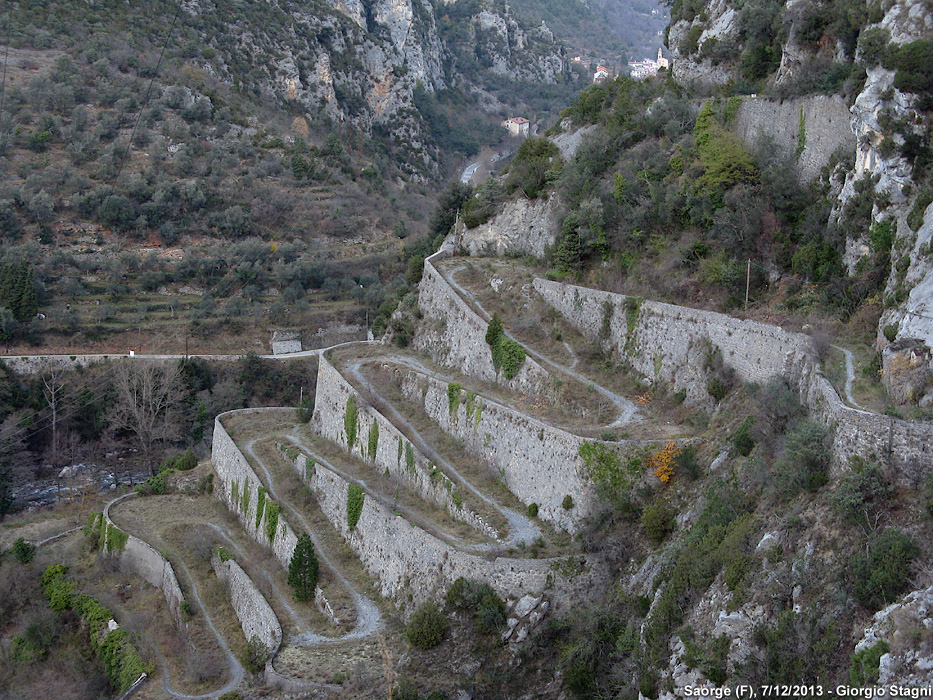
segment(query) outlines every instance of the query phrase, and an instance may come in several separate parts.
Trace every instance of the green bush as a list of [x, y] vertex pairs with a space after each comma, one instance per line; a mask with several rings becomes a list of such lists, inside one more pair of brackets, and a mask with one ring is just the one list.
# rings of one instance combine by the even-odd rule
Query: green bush
[[265, 506], [265, 531], [270, 543], [274, 542], [278, 527], [279, 516], [281, 511], [280, 506], [269, 499]]
[[506, 192], [510, 194], [519, 188], [526, 197], [533, 199], [542, 194], [549, 178], [548, 172], [561, 162], [558, 147], [546, 139], [533, 137], [523, 141], [509, 166], [509, 171], [505, 181]]
[[362, 511], [364, 500], [364, 493], [363, 488], [355, 484], [348, 484], [347, 505], [346, 509], [347, 515], [347, 521], [349, 529], [353, 530], [359, 519]]
[[732, 443], [738, 453], [744, 456], [748, 456], [751, 452], [755, 445], [755, 440], [751, 437], [750, 432], [755, 420], [752, 416], [748, 416], [743, 421], [732, 436]]
[[656, 545], [661, 543], [676, 527], [676, 521], [674, 513], [665, 500], [659, 500], [645, 507], [641, 516], [641, 523], [646, 535], [650, 541]]
[[254, 636], [249, 639], [246, 647], [241, 654], [240, 660], [245, 670], [254, 674], [262, 672], [265, 668], [266, 663], [271, 655], [271, 651], [258, 637]]
[[854, 556], [849, 565], [849, 577], [852, 582], [854, 595], [862, 605], [872, 611], [878, 610], [886, 604], [894, 602], [908, 586], [911, 564], [919, 553], [919, 549], [909, 536], [897, 529], [888, 528], [869, 538], [868, 553]]
[[851, 686], [864, 687], [873, 685], [878, 681], [880, 670], [880, 658], [891, 649], [889, 645], [884, 639], [853, 654], [851, 660], [849, 674]]
[[425, 601], [415, 610], [405, 628], [405, 635], [410, 644], [421, 649], [432, 649], [441, 643], [446, 635], [449, 627], [448, 620], [437, 604], [432, 601]]
[[65, 577], [67, 569], [62, 565], [54, 565], [47, 568], [41, 578], [41, 584], [52, 609], [58, 612], [71, 609], [73, 602], [73, 582]]
[[296, 410], [296, 418], [299, 423], [308, 423], [313, 415], [314, 407], [314, 401], [313, 397], [305, 397], [301, 402], [299, 406]]
[[828, 430], [813, 420], [803, 420], [787, 433], [783, 454], [776, 462], [774, 468], [775, 486], [779, 494], [786, 498], [794, 495], [803, 489], [814, 493], [828, 481], [827, 473], [830, 461], [830, 453], [827, 446]]
[[473, 579], [466, 579], [461, 577], [457, 579], [448, 591], [447, 596], [448, 603], [458, 609], [471, 611], [478, 630], [484, 633], [496, 633], [504, 627], [506, 620], [506, 608], [505, 604], [489, 584]]
[[850, 464], [851, 472], [843, 478], [839, 485], [830, 496], [830, 501], [838, 515], [845, 520], [866, 530], [873, 529], [887, 511], [889, 505], [888, 500], [893, 492], [893, 488], [884, 475], [880, 467], [876, 463], [866, 464], [858, 458], [853, 458]]
[[885, 338], [888, 342], [895, 342], [899, 329], [899, 324], [896, 322], [890, 324], [887, 324], [883, 327], [882, 331]]
[[502, 323], [497, 314], [494, 315], [487, 328], [485, 339], [490, 348], [492, 363], [497, 372], [501, 370], [508, 381], [516, 376], [526, 357], [525, 349], [518, 343], [506, 337]]
[[676, 473], [685, 475], [691, 480], [695, 480], [699, 477], [701, 472], [696, 449], [693, 445], [687, 445], [682, 448], [679, 454], [675, 457]]
[[17, 561], [24, 565], [29, 564], [34, 558], [36, 550], [36, 545], [26, 541], [23, 537], [19, 537], [12, 545], [10, 552]]
[[135, 486], [135, 491], [142, 496], [157, 495], [164, 495], [167, 491], [167, 486], [164, 477], [165, 471], [154, 476], [150, 477], [144, 482]]
[[571, 510], [574, 506], [574, 501], [572, 495], [566, 494], [563, 499], [562, 504], [562, 508], [565, 510]]
[[538, 513], [538, 503], [532, 503], [527, 506], [527, 515], [531, 518], [537, 517]]

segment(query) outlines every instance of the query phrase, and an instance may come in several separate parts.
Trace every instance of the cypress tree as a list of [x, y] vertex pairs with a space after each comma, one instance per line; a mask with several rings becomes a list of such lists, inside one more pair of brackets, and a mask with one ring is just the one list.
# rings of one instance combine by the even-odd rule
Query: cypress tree
[[319, 565], [310, 536], [306, 533], [302, 533], [299, 537], [291, 560], [289, 564], [287, 582], [293, 588], [296, 599], [303, 602], [314, 600], [319, 574]]

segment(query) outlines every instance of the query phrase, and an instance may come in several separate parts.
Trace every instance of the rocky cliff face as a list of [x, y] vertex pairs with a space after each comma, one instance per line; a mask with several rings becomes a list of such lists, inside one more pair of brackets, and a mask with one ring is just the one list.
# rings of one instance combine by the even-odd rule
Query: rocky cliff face
[[[897, 73], [884, 58], [906, 45], [933, 36], [933, 11], [920, 0], [900, 0], [844, 20], [820, 20], [821, 6], [808, 0], [793, 0], [781, 9], [766, 2], [758, 3], [753, 12], [728, 0], [711, 0], [704, 7], [675, 2], [669, 34], [674, 76], [679, 82], [703, 86], [746, 85], [772, 95], [745, 101], [739, 115], [738, 130], [748, 142], [767, 132], [781, 145], [797, 152], [801, 179], [812, 179], [836, 149], [855, 163], [842, 181], [831, 185], [834, 206], [828, 225], [840, 223], [861, 203], [871, 208], [871, 215], [846, 231], [845, 261], [851, 273], [876, 250], [878, 226], [891, 232], [890, 270], [883, 294], [885, 309], [878, 326], [877, 343], [885, 362], [885, 381], [893, 395], [906, 402], [932, 403], [930, 361], [933, 344], [933, 263], [929, 257], [933, 212], [930, 208], [929, 176], [918, 160], [918, 153], [928, 153], [929, 109], [923, 90], [909, 92], [898, 88]], [[817, 73], [827, 79], [834, 71], [847, 80], [832, 87], [811, 85]], [[799, 115], [779, 98], [799, 94], [830, 93], [800, 98]], [[845, 98], [828, 96], [833, 92], [846, 92], [848, 115], [841, 109], [827, 110], [834, 99], [838, 108]], [[814, 134], [825, 134], [822, 146], [814, 149]], [[762, 27], [762, 17], [771, 19], [770, 27]]]
[[426, 136], [428, 129], [415, 104], [413, 93], [418, 85], [430, 93], [456, 84], [470, 86], [478, 80], [456, 56], [474, 54], [486, 70], [512, 79], [548, 83], [561, 80], [567, 67], [560, 46], [545, 25], [530, 29], [521, 25], [507, 5], [489, 2], [454, 23], [456, 31], [448, 31], [445, 40], [432, 4], [426, 0], [332, 0], [328, 5], [286, 2], [246, 8], [223, 33], [210, 31], [216, 17], [222, 14], [214, 2], [203, 0], [184, 6], [190, 22], [205, 29], [203, 39], [211, 46], [213, 60], [203, 62], [203, 69], [219, 79], [269, 94], [281, 102], [297, 103], [311, 115], [325, 115], [338, 124], [349, 124], [369, 134], [375, 130], [386, 134], [411, 154], [408, 165], [414, 170], [433, 169], [437, 158], [436, 146]]

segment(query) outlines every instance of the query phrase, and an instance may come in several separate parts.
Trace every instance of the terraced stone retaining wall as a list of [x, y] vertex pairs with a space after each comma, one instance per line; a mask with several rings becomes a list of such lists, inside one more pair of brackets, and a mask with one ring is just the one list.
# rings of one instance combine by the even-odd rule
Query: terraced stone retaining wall
[[[271, 540], [267, 531], [269, 527], [269, 509], [264, 506], [272, 500], [267, 495], [263, 498], [264, 504], [262, 516], [258, 524], [256, 520], [257, 505], [260, 500], [260, 488], [265, 493], [262, 483], [224, 426], [222, 420], [230, 412], [216, 416], [214, 427], [211, 460], [219, 480], [219, 488], [215, 484], [215, 493], [236, 515], [247, 533], [260, 544], [269, 547], [282, 566], [287, 569], [297, 543], [297, 536], [292, 528], [286, 521], [283, 512], [278, 512], [276, 529]], [[255, 412], [275, 410], [295, 411], [292, 409], [260, 409]]]
[[349, 481], [318, 463], [311, 472], [299, 469], [302, 478], [312, 489], [324, 514], [356, 553], [366, 570], [379, 581], [381, 596], [401, 602], [409, 599], [413, 605], [442, 596], [458, 577], [476, 578], [486, 581], [503, 597], [521, 597], [527, 594], [539, 595], [545, 593], [559, 606], [598, 590], [605, 584], [606, 576], [601, 567], [578, 556], [573, 561], [546, 559], [521, 559], [480, 555], [459, 550], [409, 522], [373, 498], [364, 498], [360, 517], [352, 529], [348, 526], [346, 512]]
[[[181, 606], [185, 600], [172, 565], [161, 553], [144, 541], [126, 532], [127, 538], [124, 548], [117, 550], [110, 550], [110, 555], [118, 558], [120, 568], [134, 573], [162, 591], [171, 614], [177, 626], [183, 625]], [[103, 517], [108, 527], [117, 527], [110, 518], [109, 509], [117, 501], [113, 501], [104, 510]]]
[[855, 409], [844, 404], [830, 382], [821, 373], [813, 344], [808, 336], [765, 323], [738, 319], [722, 314], [656, 302], [539, 279], [534, 280], [534, 288], [583, 335], [613, 350], [650, 382], [663, 382], [686, 393], [687, 402], [707, 406], [712, 402], [708, 389], [709, 376], [704, 367], [708, 354], [715, 350], [743, 381], [763, 383], [776, 375], [784, 375], [799, 389], [800, 399], [817, 419], [834, 429], [832, 451], [836, 468], [846, 465], [852, 456], [875, 457], [885, 464], [890, 475], [901, 485], [918, 488], [933, 464], [933, 423], [903, 420]]
[[233, 609], [240, 623], [246, 640], [250, 640], [255, 637], [270, 651], [270, 656], [274, 657], [282, 642], [283, 634], [281, 625], [270, 605], [246, 573], [233, 559], [223, 561], [216, 553], [211, 560], [212, 566], [217, 576], [225, 585], [229, 592]]
[[[452, 404], [448, 383], [407, 368], [396, 368], [393, 374], [407, 399], [422, 405], [425, 411], [444, 431], [458, 439], [469, 452], [485, 460], [498, 471], [508, 488], [526, 505], [537, 503], [539, 517], [557, 527], [574, 534], [580, 530], [584, 521], [600, 510], [592, 485], [582, 475], [582, 461], [579, 456], [579, 447], [585, 439], [547, 424], [490, 399], [464, 390], [457, 390], [458, 396]], [[571, 495], [573, 507], [568, 509], [563, 507], [566, 495]]]
[[[366, 402], [356, 389], [336, 370], [325, 355], [321, 355], [317, 379], [316, 398], [312, 425], [321, 436], [343, 446], [347, 446], [347, 433], [345, 423], [348, 402], [352, 399], [356, 407], [356, 435], [349, 451], [380, 471], [386, 471], [422, 498], [445, 510], [454, 518], [468, 524], [492, 538], [499, 536], [497, 530], [463, 503], [457, 504], [458, 487], [445, 475], [437, 473], [435, 465], [398, 430], [393, 423]], [[378, 439], [375, 452], [370, 453], [368, 437], [374, 422], [378, 427]]]
[[425, 260], [423, 276], [419, 285], [418, 306], [423, 315], [413, 340], [413, 346], [429, 355], [437, 362], [457, 369], [464, 374], [489, 382], [497, 382], [519, 393], [542, 394], [550, 389], [550, 373], [531, 357], [526, 357], [515, 377], [509, 381], [493, 367], [490, 348], [485, 339], [488, 323], [469, 306], [446, 281], [432, 262], [448, 255], [445, 248]]

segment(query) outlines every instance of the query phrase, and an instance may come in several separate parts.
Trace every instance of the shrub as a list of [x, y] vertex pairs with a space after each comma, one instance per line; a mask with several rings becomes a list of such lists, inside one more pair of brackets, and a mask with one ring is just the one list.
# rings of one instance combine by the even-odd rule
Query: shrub
[[649, 457], [648, 462], [648, 467], [663, 484], [669, 483], [674, 474], [674, 466], [681, 451], [673, 440], [669, 440], [663, 448]]
[[895, 600], [907, 588], [911, 564], [919, 553], [917, 545], [902, 531], [892, 528], [888, 528], [870, 538], [867, 554], [858, 555], [851, 560], [849, 571], [856, 599], [868, 609], [874, 611]]
[[52, 565], [46, 569], [41, 578], [41, 583], [43, 590], [50, 602], [50, 607], [56, 611], [61, 611], [71, 609], [73, 602], [73, 582], [65, 577], [67, 570], [63, 565]]
[[10, 552], [17, 561], [25, 565], [30, 563], [34, 558], [36, 549], [36, 545], [26, 541], [23, 537], [19, 537], [12, 545]]
[[[562, 504], [562, 508], [565, 510], [571, 510], [574, 506], [574, 501], [571, 494], [566, 494], [563, 499]], [[933, 506], [933, 504], [930, 505]]]
[[676, 527], [675, 515], [665, 500], [658, 500], [644, 508], [641, 518], [641, 523], [649, 540], [656, 545], [661, 543]]
[[732, 443], [738, 453], [744, 456], [748, 456], [756, 444], [750, 433], [751, 428], [755, 423], [753, 416], [748, 416], [743, 421], [732, 436]]
[[265, 526], [266, 534], [271, 544], [274, 541], [278, 527], [279, 516], [281, 509], [279, 505], [270, 500], [267, 500], [265, 508], [265, 515], [266, 519]]
[[448, 620], [437, 604], [432, 601], [426, 601], [419, 606], [412, 615], [405, 629], [405, 635], [408, 641], [414, 646], [421, 649], [432, 649], [441, 643], [446, 635], [449, 627]]
[[497, 314], [494, 315], [488, 326], [485, 339], [490, 348], [492, 363], [497, 373], [501, 370], [507, 380], [514, 379], [525, 359], [526, 354], [524, 348], [518, 343], [506, 337], [502, 323]]
[[296, 415], [298, 422], [303, 423], [309, 422], [313, 414], [314, 408], [314, 399], [311, 397], [304, 397], [296, 411]]
[[134, 490], [142, 496], [157, 495], [164, 495], [167, 490], [163, 472], [149, 478], [143, 483], [136, 486]]
[[505, 604], [489, 584], [473, 579], [466, 579], [461, 577], [456, 580], [449, 590], [447, 596], [448, 603], [457, 609], [466, 610], [471, 610], [479, 632], [491, 633], [498, 632], [506, 623], [506, 609]]
[[688, 445], [683, 447], [679, 455], [676, 457], [675, 462], [678, 472], [684, 474], [691, 480], [697, 479], [700, 475], [700, 466], [697, 457], [696, 448], [692, 445]]
[[527, 506], [527, 515], [531, 518], [537, 517], [538, 513], [538, 504], [533, 502]]
[[364, 493], [363, 488], [355, 484], [349, 484], [347, 495], [347, 521], [349, 529], [353, 530], [359, 519], [362, 511], [364, 500]]
[[787, 434], [783, 455], [777, 461], [774, 467], [777, 491], [785, 497], [789, 497], [803, 490], [814, 492], [826, 483], [828, 479], [827, 472], [830, 460], [830, 453], [826, 444], [828, 433], [826, 428], [812, 420], [803, 420]]
[[866, 464], [858, 458], [853, 458], [851, 465], [852, 472], [846, 476], [830, 496], [830, 500], [835, 510], [840, 517], [867, 530], [874, 528], [888, 507], [888, 499], [894, 490], [877, 464]]
[[249, 639], [246, 647], [241, 655], [240, 660], [244, 668], [251, 673], [258, 673], [264, 670], [266, 663], [271, 655], [271, 651], [258, 637], [254, 636]]
[[849, 675], [851, 684], [856, 687], [862, 687], [874, 685], [878, 681], [880, 670], [880, 658], [891, 649], [889, 645], [885, 640], [881, 640], [872, 645], [854, 653], [851, 659]]
[[884, 336], [887, 341], [893, 343], [896, 339], [899, 329], [899, 324], [896, 322], [885, 325], [882, 330]]
[[194, 469], [197, 465], [198, 459], [192, 450], [188, 449], [183, 454], [179, 455], [175, 458], [174, 468], [180, 471], [188, 471]]
[[299, 537], [291, 560], [288, 569], [288, 583], [294, 590], [296, 599], [303, 602], [314, 599], [319, 576], [319, 565], [310, 536], [306, 533], [302, 533]]

